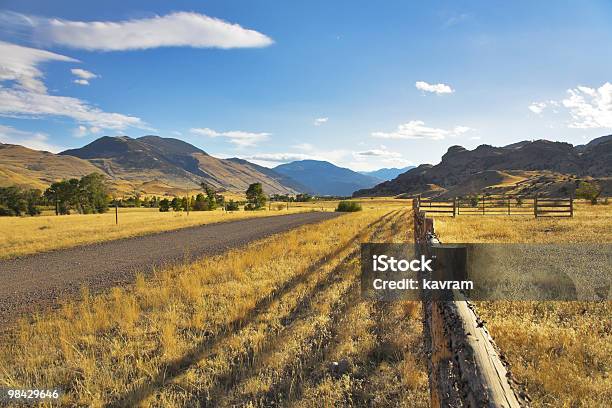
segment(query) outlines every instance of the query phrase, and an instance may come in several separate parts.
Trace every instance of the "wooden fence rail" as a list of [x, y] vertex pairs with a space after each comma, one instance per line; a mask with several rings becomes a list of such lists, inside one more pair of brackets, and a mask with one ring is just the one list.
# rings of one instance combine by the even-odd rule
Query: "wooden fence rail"
[[432, 215], [444, 215], [453, 217], [471, 215], [525, 215], [538, 217], [573, 217], [574, 213], [574, 201], [572, 197], [568, 198], [548, 198], [513, 196], [486, 196], [475, 198], [455, 198], [451, 200], [427, 199], [419, 196], [414, 199], [417, 211], [422, 211]]
[[[452, 291], [452, 300], [436, 300], [425, 294], [423, 296], [423, 317], [426, 349], [429, 357], [428, 364], [431, 404], [433, 408], [444, 407], [500, 407], [515, 408], [528, 406], [529, 399], [527, 395], [519, 390], [510, 373], [493, 340], [473, 308], [460, 292]], [[414, 234], [415, 242], [421, 254], [449, 260], [448, 265], [460, 266], [456, 261], [461, 258], [460, 254], [461, 248], [446, 248], [442, 247], [435, 233], [434, 220], [426, 217], [425, 212], [419, 211], [416, 202], [414, 206]]]

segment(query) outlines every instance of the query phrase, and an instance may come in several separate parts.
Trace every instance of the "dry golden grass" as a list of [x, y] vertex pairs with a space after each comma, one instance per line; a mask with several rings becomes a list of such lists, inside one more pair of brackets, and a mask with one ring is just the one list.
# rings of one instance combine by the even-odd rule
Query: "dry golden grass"
[[[69, 303], [60, 310], [20, 324], [13, 336], [0, 346], [0, 386], [60, 387], [67, 392], [61, 403], [71, 405], [101, 406], [110, 403], [131, 406], [195, 406], [203, 404], [264, 406], [293, 403], [300, 406], [320, 406], [323, 399], [331, 405], [426, 405], [428, 397], [424, 358], [421, 351], [420, 307], [418, 303], [377, 304], [360, 299], [358, 288], [358, 244], [368, 240], [404, 240], [409, 235], [406, 213], [383, 208], [354, 213], [332, 220], [304, 227], [254, 243], [242, 249], [157, 273], [149, 282], [141, 276], [133, 286], [93, 297], [84, 291], [82, 300]], [[330, 362], [342, 358], [349, 359], [353, 374], [334, 379], [326, 369]]]
[[[512, 372], [518, 380], [524, 383], [535, 407], [609, 407], [612, 400], [612, 382], [610, 378], [612, 366], [612, 302], [544, 302], [496, 301], [492, 302], [475, 302], [480, 314], [487, 323], [487, 327], [510, 362]], [[536, 219], [529, 217], [460, 217], [454, 219], [436, 218], [436, 229], [442, 242], [498, 242], [521, 243], [612, 242], [612, 206], [594, 205], [580, 203], [573, 219]]]
[[[51, 214], [34, 217], [0, 217], [0, 259], [86, 244], [200, 225], [257, 217], [309, 211], [334, 211], [339, 201], [320, 201], [322, 202], [290, 203], [288, 211], [284, 202], [274, 202], [261, 211], [238, 211], [229, 213], [220, 210], [209, 212], [205, 211], [175, 212], [160, 213], [157, 209], [141, 208], [119, 208], [119, 225], [115, 224], [114, 208], [104, 214], [57, 216]], [[371, 210], [387, 208], [398, 208], [407, 206], [407, 200], [381, 199], [356, 200], [362, 203], [365, 209]]]
[[220, 210], [214, 211], [191, 211], [188, 215], [184, 212], [160, 212], [156, 209], [142, 208], [119, 208], [119, 224], [115, 225], [115, 216], [114, 209], [104, 214], [58, 216], [48, 215], [33, 217], [0, 217], [0, 259], [73, 246], [177, 229], [192, 226], [250, 218], [308, 211], [309, 209], [300, 207], [281, 211], [274, 210], [225, 212]]

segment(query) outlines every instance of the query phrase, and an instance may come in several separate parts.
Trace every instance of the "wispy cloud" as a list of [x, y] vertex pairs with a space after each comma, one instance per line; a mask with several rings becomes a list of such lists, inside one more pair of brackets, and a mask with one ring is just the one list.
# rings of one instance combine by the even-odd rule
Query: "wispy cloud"
[[89, 79], [93, 79], [98, 77], [98, 75], [86, 70], [78, 68], [73, 68], [75, 69], [71, 69], [71, 73], [77, 77], [73, 82], [82, 85], [89, 85]]
[[86, 136], [90, 134], [96, 134], [100, 133], [102, 129], [98, 127], [94, 126], [88, 128], [87, 126], [79, 125], [78, 127], [74, 129], [73, 134], [74, 137], [81, 138]]
[[268, 162], [281, 163], [286, 163], [294, 161], [312, 159], [314, 158], [310, 155], [306, 154], [294, 153], [258, 153], [245, 157], [246, 160], [251, 160]]
[[10, 82], [9, 87], [0, 86], [0, 116], [23, 118], [33, 118], [51, 116], [68, 117], [82, 124], [95, 127], [120, 130], [130, 127], [145, 129], [151, 128], [139, 118], [123, 114], [106, 112], [77, 98], [52, 95], [48, 94], [46, 87], [42, 81], [44, 74], [37, 68], [40, 63], [51, 61], [78, 62], [76, 59], [42, 50], [26, 47], [0, 41], [0, 83], [7, 81], [15, 81], [15, 85]]
[[539, 102], [534, 102], [528, 106], [528, 110], [540, 116], [547, 109], [552, 108], [554, 113], [559, 113], [564, 107], [573, 119], [566, 125], [571, 128], [586, 129], [593, 128], [612, 129], [612, 83], [606, 82], [597, 88], [584, 86], [578, 86], [567, 90], [567, 95], [564, 99], [556, 100], [550, 100]]
[[439, 94], [444, 94], [453, 93], [454, 91], [449, 85], [441, 83], [435, 84], [430, 84], [426, 82], [422, 81], [417, 81], [415, 84], [416, 88], [422, 91], [427, 92]]
[[561, 101], [562, 105], [569, 110], [573, 120], [569, 126], [573, 128], [579, 128], [583, 129], [590, 128], [607, 128], [612, 129], [612, 84], [607, 82], [598, 88], [592, 88], [584, 86], [579, 86], [573, 89], [568, 90], [568, 97]]
[[46, 133], [38, 132], [32, 132], [19, 130], [9, 126], [0, 125], [0, 142], [11, 144], [18, 144], [32, 149], [52, 152], [56, 153], [65, 149], [62, 147], [56, 146], [48, 142], [49, 137]]
[[320, 118], [316, 118], [313, 123], [316, 126], [320, 126], [328, 122], [329, 119], [326, 117], [322, 117]]
[[473, 129], [466, 126], [456, 126], [451, 129], [447, 129], [435, 128], [426, 126], [424, 122], [419, 120], [414, 120], [407, 123], [400, 124], [395, 131], [387, 132], [374, 132], [370, 135], [377, 138], [392, 139], [420, 139], [441, 140], [447, 137], [453, 137], [461, 135]]
[[18, 84], [18, 88], [31, 92], [46, 93], [47, 89], [42, 80], [43, 74], [37, 67], [39, 64], [50, 61], [79, 62], [76, 59], [62, 55], [43, 50], [26, 47], [0, 41], [0, 82], [5, 81], [14, 81]]
[[190, 131], [192, 134], [214, 138], [221, 137], [228, 139], [228, 141], [239, 147], [250, 147], [255, 146], [259, 143], [268, 139], [271, 134], [263, 132], [258, 133], [242, 131], [227, 131], [221, 132], [208, 128], [191, 128]]
[[528, 108], [529, 110], [534, 113], [538, 115], [539, 115], [544, 111], [547, 106], [547, 103], [545, 102], [535, 102], [528, 106]]
[[58, 116], [71, 118], [78, 122], [105, 129], [122, 130], [129, 127], [152, 130], [138, 117], [115, 113], [105, 112], [98, 108], [92, 106], [77, 98], [36, 93], [17, 89], [0, 88], [0, 116], [34, 118], [48, 116]]
[[381, 148], [379, 149], [372, 149], [364, 151], [356, 152], [357, 157], [358, 156], [369, 157], [376, 157], [393, 158], [393, 157], [397, 158], [403, 156], [398, 152], [388, 150], [385, 148]]
[[176, 12], [161, 16], [120, 21], [73, 21], [55, 18], [49, 18], [4, 12], [1, 17], [3, 24], [10, 25], [23, 32], [28, 32], [37, 43], [64, 46], [79, 49], [109, 51], [114, 51], [168, 47], [223, 48], [223, 49], [238, 48], [264, 47], [273, 44], [272, 39], [262, 33], [216, 18], [193, 12]]

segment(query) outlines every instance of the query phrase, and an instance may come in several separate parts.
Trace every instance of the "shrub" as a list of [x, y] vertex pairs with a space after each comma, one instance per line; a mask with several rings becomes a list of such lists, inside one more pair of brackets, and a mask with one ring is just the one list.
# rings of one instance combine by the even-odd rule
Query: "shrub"
[[596, 183], [589, 183], [581, 180], [578, 187], [575, 192], [576, 198], [582, 198], [588, 200], [593, 204], [597, 204], [598, 201], [598, 197], [602, 191]]
[[336, 211], [339, 212], [354, 212], [361, 211], [362, 209], [361, 205], [357, 202], [351, 201], [340, 201], [338, 204]]
[[225, 206], [226, 211], [238, 211], [239, 209], [239, 204], [233, 200], [230, 199]]

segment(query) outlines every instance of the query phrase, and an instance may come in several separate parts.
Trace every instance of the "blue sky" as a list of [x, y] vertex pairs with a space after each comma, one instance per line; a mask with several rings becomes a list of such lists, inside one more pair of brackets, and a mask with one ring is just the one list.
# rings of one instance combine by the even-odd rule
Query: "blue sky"
[[151, 134], [183, 139], [218, 157], [238, 156], [269, 166], [301, 158], [323, 159], [358, 170], [437, 162], [450, 145], [460, 144], [471, 149], [481, 144], [503, 145], [526, 139], [550, 139], [579, 144], [612, 131], [612, 4], [608, 1], [512, 1], [384, 2], [362, 1], [157, 1], [107, 2], [0, 0], [0, 141], [55, 151], [83, 145], [103, 135], [128, 135], [134, 137]]

